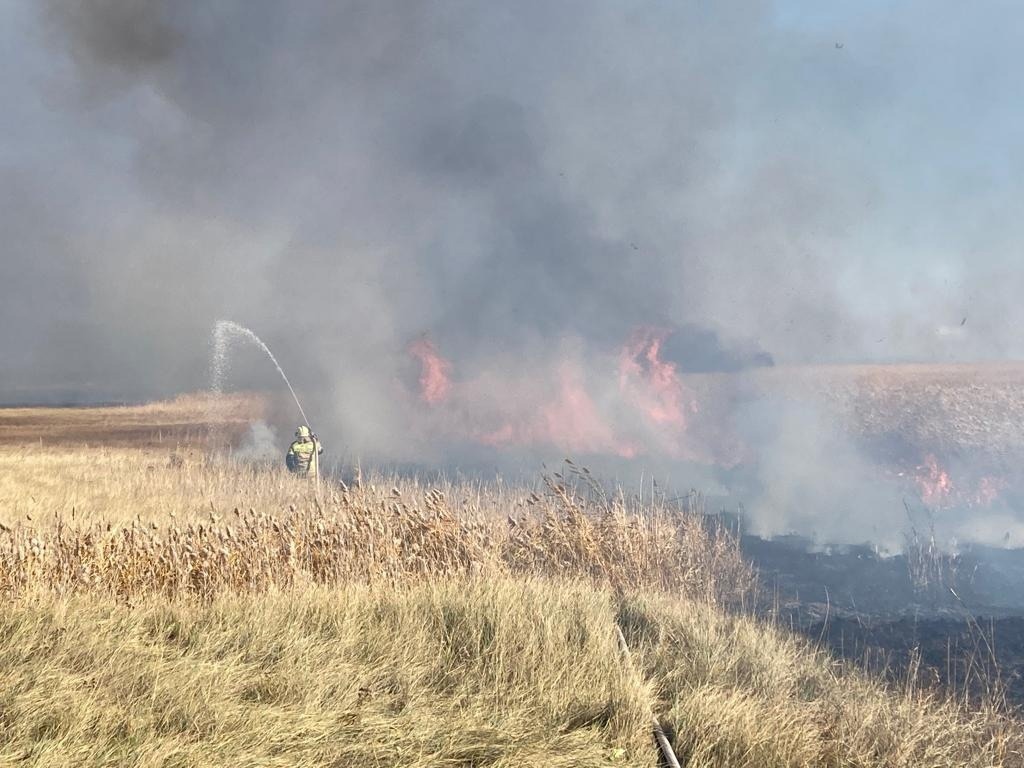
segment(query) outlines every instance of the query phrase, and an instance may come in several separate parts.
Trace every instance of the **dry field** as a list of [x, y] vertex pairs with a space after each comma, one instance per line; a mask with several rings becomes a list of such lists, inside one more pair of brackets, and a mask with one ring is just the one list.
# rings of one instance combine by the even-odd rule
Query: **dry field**
[[202, 394], [183, 395], [173, 400], [140, 405], [81, 408], [76, 407], [0, 408], [0, 446], [20, 446], [28, 452], [30, 445], [65, 450], [71, 447], [112, 447], [155, 450], [170, 451], [177, 447], [192, 448], [205, 445], [210, 436], [209, 422], [217, 423], [219, 432], [230, 440], [245, 431], [250, 422], [264, 417], [267, 406], [265, 398], [254, 393], [236, 393], [214, 399]]
[[[743, 614], [754, 584], [733, 540], [707, 531], [701, 521], [651, 502], [596, 493], [579, 469], [526, 488], [465, 484], [434, 486], [393, 478], [367, 477], [358, 485], [315, 487], [279, 472], [206, 459], [201, 449], [161, 437], [165, 426], [198, 436], [205, 404], [188, 403], [88, 412], [0, 413], [0, 435], [12, 424], [43, 424], [48, 430], [26, 458], [25, 445], [5, 436], [0, 451], [0, 723], [0, 764], [41, 766], [655, 766], [647, 718], [652, 709], [666, 727], [684, 764], [697, 766], [1024, 766], [1024, 728], [1005, 714], [952, 701], [912, 679], [895, 689], [839, 663], [783, 631]], [[632, 672], [617, 657], [613, 629], [618, 623], [634, 651]], [[158, 436], [141, 411], [151, 409]], [[61, 417], [72, 426], [62, 438]]]
[[968, 452], [995, 460], [1024, 457], [1024, 363], [981, 363], [948, 365], [870, 365], [781, 367], [754, 371], [734, 376], [692, 377], [693, 386], [714, 401], [717, 392], [733, 392], [745, 397], [767, 396], [815, 404], [851, 435], [871, 442], [895, 438], [906, 445], [949, 454]]
[[[500, 577], [451, 577], [439, 580], [405, 580], [394, 586], [357, 583], [227, 596], [205, 603], [151, 600], [129, 608], [95, 594], [62, 599], [51, 594], [13, 605], [0, 614], [0, 671], [5, 729], [0, 733], [0, 763], [45, 766], [538, 766], [655, 766], [647, 719], [649, 706], [657, 711], [685, 766], [1021, 766], [1020, 728], [990, 713], [971, 713], [910, 686], [894, 693], [810, 650], [805, 644], [747, 619], [731, 617], [707, 602], [646, 591], [623, 595], [579, 581]], [[631, 674], [617, 658], [613, 629], [618, 622], [633, 650], [637, 671]]]

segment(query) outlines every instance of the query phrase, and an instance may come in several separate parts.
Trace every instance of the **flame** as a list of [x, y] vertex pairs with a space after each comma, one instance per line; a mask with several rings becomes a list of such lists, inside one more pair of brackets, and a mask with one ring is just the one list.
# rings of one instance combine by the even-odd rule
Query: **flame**
[[423, 337], [409, 345], [409, 352], [418, 359], [421, 365], [421, 370], [419, 378], [420, 396], [422, 400], [430, 405], [437, 405], [445, 401], [451, 393], [452, 385], [450, 377], [451, 363], [440, 355], [432, 341], [428, 337]]
[[975, 487], [971, 491], [971, 483], [962, 479], [955, 483], [950, 473], [944, 469], [934, 455], [928, 453], [923, 464], [916, 467], [913, 478], [917, 485], [921, 500], [927, 505], [938, 509], [956, 506], [971, 507], [990, 507], [999, 499], [1000, 495], [1009, 485], [1006, 479], [991, 475], [982, 476], [978, 479]]
[[514, 445], [545, 444], [556, 446], [563, 450], [580, 453], [605, 453], [630, 458], [638, 454], [638, 446], [619, 439], [612, 428], [602, 417], [595, 403], [583, 383], [583, 371], [576, 365], [564, 361], [559, 369], [557, 394], [554, 400], [540, 407], [533, 416], [516, 422], [506, 421], [500, 428], [477, 435], [481, 443], [495, 447]]
[[993, 476], [984, 476], [979, 480], [978, 487], [973, 500], [975, 505], [980, 506], [989, 507], [999, 499], [1000, 495], [1009, 485], [1008, 481], [1004, 478]]
[[697, 410], [694, 402], [687, 403], [684, 388], [674, 364], [661, 360], [660, 356], [662, 344], [670, 334], [670, 330], [654, 327], [642, 327], [635, 330], [621, 351], [619, 365], [619, 389], [641, 413], [650, 424], [682, 431], [686, 429], [687, 423], [686, 410]]
[[444, 424], [457, 437], [493, 447], [545, 445], [580, 454], [604, 454], [630, 458], [644, 454], [694, 460], [709, 460], [706, 441], [695, 441], [688, 432], [690, 418], [698, 412], [696, 401], [688, 392], [674, 363], [662, 359], [663, 345], [671, 330], [647, 326], [635, 329], [617, 354], [617, 365], [605, 381], [588, 377], [601, 366], [587, 365], [584, 357], [568, 356], [540, 374], [509, 376], [486, 370], [452, 383], [452, 366], [426, 336], [411, 344], [408, 351], [420, 361], [419, 398], [432, 406], [446, 405]]
[[938, 508], [948, 506], [953, 494], [953, 485], [949, 473], [941, 467], [936, 457], [929, 453], [924, 460], [924, 464], [916, 467], [915, 479], [917, 483], [922, 501], [929, 506]]
[[[651, 456], [734, 467], [756, 455], [729, 430], [730, 413], [711, 401], [708, 410], [702, 410], [674, 362], [663, 359], [665, 343], [673, 330], [655, 326], [642, 326], [634, 329], [617, 353], [589, 356], [578, 348], [553, 364], [486, 369], [452, 380], [453, 367], [426, 334], [408, 346], [408, 351], [420, 364], [418, 399], [433, 408], [430, 426], [451, 438], [499, 449], [534, 446], [552, 447], [577, 455], [612, 455], [624, 458]], [[914, 484], [922, 502], [933, 509], [991, 507], [1010, 484], [1001, 477], [957, 474], [956, 481], [934, 454], [926, 454], [919, 465], [895, 474]]]
[[672, 330], [651, 326], [643, 326], [634, 330], [626, 344], [622, 348], [619, 355], [618, 378], [619, 391], [627, 403], [638, 411], [642, 420], [651, 431], [647, 439], [656, 442], [659, 451], [674, 458], [707, 460], [707, 445], [699, 446], [689, 432], [690, 418], [700, 412], [697, 403], [685, 386], [675, 364], [662, 359], [662, 347]]

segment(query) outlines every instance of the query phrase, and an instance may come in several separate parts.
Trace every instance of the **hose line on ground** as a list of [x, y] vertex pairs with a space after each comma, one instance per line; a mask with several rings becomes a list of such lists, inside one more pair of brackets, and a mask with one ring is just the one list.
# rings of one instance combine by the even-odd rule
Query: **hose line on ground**
[[[681, 768], [671, 744], [653, 710], [649, 708], [648, 713], [652, 723], [653, 733], [657, 747], [661, 755], [664, 765], [670, 768]], [[621, 629], [617, 623], [615, 628], [619, 649], [623, 657], [626, 667], [633, 676], [639, 678], [639, 675], [633, 665], [629, 648]]]

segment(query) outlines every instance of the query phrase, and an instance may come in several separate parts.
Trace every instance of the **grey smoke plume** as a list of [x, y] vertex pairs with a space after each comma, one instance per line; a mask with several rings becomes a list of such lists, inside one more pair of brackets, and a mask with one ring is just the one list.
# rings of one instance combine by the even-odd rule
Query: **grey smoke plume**
[[[613, 353], [637, 324], [680, 327], [667, 353], [686, 370], [729, 370], [771, 362], [1019, 358], [1024, 272], [1018, 265], [1022, 110], [1003, 95], [1016, 87], [1014, 53], [1024, 10], [1011, 3], [970, 9], [950, 1], [828, 10], [795, 0], [626, 4], [611, 0], [493, 4], [465, 0], [312, 2], [83, 0], [76, 3], [15, 1], [0, 9], [4, 102], [0, 156], [0, 341], [2, 398], [142, 398], [205, 386], [209, 328], [221, 317], [249, 324], [274, 350], [320, 421], [352, 452], [401, 460], [439, 461], [447, 455], [409, 397], [408, 342], [427, 331], [466, 377], [553, 369], [566, 347], [584, 347], [589, 365]], [[246, 386], [276, 386], [274, 372], [257, 360], [235, 369]]]
[[231, 456], [241, 461], [259, 464], [279, 464], [281, 460], [281, 439], [273, 427], [262, 421], [258, 421], [251, 424], [248, 432]]

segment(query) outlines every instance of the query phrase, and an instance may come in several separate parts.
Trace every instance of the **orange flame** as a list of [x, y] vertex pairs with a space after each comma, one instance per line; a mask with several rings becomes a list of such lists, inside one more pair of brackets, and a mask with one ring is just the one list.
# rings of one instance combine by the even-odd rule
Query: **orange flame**
[[915, 468], [913, 478], [917, 485], [921, 499], [926, 505], [936, 508], [943, 508], [955, 506], [978, 507], [990, 507], [999, 499], [1000, 495], [1010, 484], [1003, 478], [989, 475], [980, 477], [974, 490], [970, 489], [971, 483], [964, 481], [954, 482], [949, 472], [941, 466], [937, 458], [929, 453], [925, 458], [923, 464]]
[[431, 405], [436, 405], [446, 400], [450, 393], [452, 388], [450, 377], [451, 363], [441, 356], [432, 341], [428, 337], [423, 337], [409, 345], [409, 352], [419, 360], [421, 367], [419, 382], [421, 399]]
[[940, 466], [936, 457], [929, 453], [925, 458], [923, 465], [917, 467], [915, 479], [918, 485], [922, 501], [929, 506], [936, 507], [948, 506], [953, 494], [953, 484], [948, 472]]
[[569, 363], [563, 363], [559, 370], [558, 393], [554, 400], [540, 408], [535, 417], [515, 422], [507, 421], [498, 429], [479, 435], [477, 439], [484, 444], [497, 447], [519, 444], [549, 444], [570, 452], [589, 453], [611, 453], [628, 458], [637, 455], [637, 447], [616, 437], [614, 430], [604, 421], [583, 382], [583, 373], [578, 367]]
[[672, 330], [644, 325], [636, 329], [620, 352], [618, 378], [619, 390], [627, 402], [639, 411], [642, 418], [653, 431], [652, 439], [657, 441], [660, 451], [675, 458], [708, 459], [707, 452], [694, 444], [688, 432], [690, 416], [698, 413], [697, 403], [687, 390], [675, 365], [662, 359], [662, 347]]
[[619, 389], [641, 412], [651, 424], [685, 431], [687, 423], [686, 409], [695, 410], [695, 403], [686, 403], [684, 388], [674, 364], [660, 359], [661, 347], [671, 331], [653, 327], [642, 327], [635, 330], [620, 354], [619, 371]]
[[637, 327], [618, 354], [618, 397], [596, 382], [602, 398], [596, 401], [582, 359], [566, 358], [548, 376], [510, 378], [485, 371], [454, 385], [450, 377], [452, 367], [426, 336], [409, 345], [409, 352], [420, 361], [419, 398], [434, 407], [444, 403], [450, 407], [446, 424], [462, 438], [495, 447], [519, 445], [548, 445], [579, 454], [611, 454], [626, 458], [647, 454], [690, 460], [712, 460], [705, 441], [695, 442], [687, 432], [691, 415], [698, 413], [696, 401], [691, 397], [675, 364], [662, 359], [663, 344], [672, 331], [655, 327]]
[[973, 501], [976, 505], [988, 507], [997, 501], [1000, 495], [1008, 486], [1008, 482], [1003, 478], [992, 476], [985, 476], [980, 479]]

